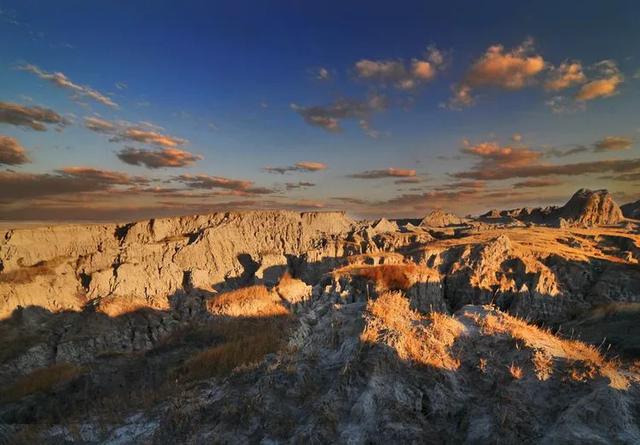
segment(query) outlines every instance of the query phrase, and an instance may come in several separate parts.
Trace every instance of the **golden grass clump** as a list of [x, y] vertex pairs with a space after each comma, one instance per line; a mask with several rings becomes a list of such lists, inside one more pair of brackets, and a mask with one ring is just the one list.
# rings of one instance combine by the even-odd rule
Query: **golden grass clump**
[[359, 276], [375, 282], [378, 288], [393, 291], [405, 291], [409, 289], [426, 275], [430, 276], [437, 273], [431, 269], [414, 263], [406, 264], [388, 264], [372, 266], [359, 266], [346, 268], [348, 272], [355, 276]]
[[271, 291], [263, 285], [254, 285], [223, 293], [215, 296], [207, 302], [207, 309], [213, 314], [240, 317], [250, 317], [283, 316], [289, 314], [289, 312], [276, 292]]
[[509, 367], [509, 372], [512, 377], [517, 380], [521, 379], [522, 378], [524, 374], [523, 369], [519, 366], [512, 362]]
[[489, 335], [506, 334], [517, 340], [521, 341], [531, 349], [542, 349], [548, 352], [551, 356], [563, 358], [572, 362], [583, 362], [586, 368], [597, 370], [597, 374], [589, 373], [584, 375], [594, 377], [598, 374], [608, 378], [612, 387], [618, 389], [626, 389], [630, 386], [627, 378], [620, 373], [616, 363], [603, 357], [595, 347], [576, 340], [563, 339], [553, 334], [549, 331], [529, 324], [525, 321], [501, 312], [493, 311], [485, 317], [481, 318], [479, 324], [483, 333]]
[[7, 402], [15, 401], [33, 393], [48, 391], [57, 386], [69, 382], [82, 375], [84, 369], [76, 365], [68, 363], [58, 363], [47, 367], [37, 369], [26, 375], [22, 376], [7, 388], [0, 391], [0, 400]]
[[194, 380], [228, 375], [234, 369], [259, 363], [267, 354], [276, 352], [282, 348], [287, 338], [287, 332], [291, 325], [290, 311], [284, 306], [278, 295], [261, 285], [244, 288], [218, 295], [208, 302], [208, 310], [217, 317], [208, 328], [211, 335], [219, 339], [219, 343], [192, 356], [177, 370], [178, 376], [190, 380]]
[[400, 358], [441, 369], [454, 370], [459, 369], [460, 361], [451, 355], [451, 349], [456, 340], [464, 332], [464, 327], [461, 323], [451, 316], [435, 312], [424, 315], [410, 309], [409, 302], [400, 292], [385, 292], [377, 299], [369, 302], [367, 309], [367, 322], [361, 337], [361, 341], [369, 343], [385, 342], [396, 350]]
[[551, 376], [553, 372], [553, 361], [552, 357], [548, 354], [541, 350], [535, 350], [533, 354], [532, 361], [534, 366], [535, 374], [538, 379], [542, 381], [548, 380]]

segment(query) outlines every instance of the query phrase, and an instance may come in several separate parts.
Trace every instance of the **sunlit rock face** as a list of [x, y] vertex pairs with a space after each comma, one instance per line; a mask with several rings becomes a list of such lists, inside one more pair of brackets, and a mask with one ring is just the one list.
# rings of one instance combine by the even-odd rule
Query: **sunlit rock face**
[[[579, 190], [563, 208], [499, 210], [473, 220], [435, 211], [422, 220], [353, 221], [340, 212], [303, 213], [282, 211], [233, 212], [107, 225], [70, 225], [6, 231], [0, 241], [0, 421], [10, 426], [6, 437], [20, 438], [30, 423], [36, 442], [200, 443], [212, 440], [224, 443], [387, 443], [491, 443], [496, 436], [507, 442], [560, 443], [639, 443], [640, 382], [637, 328], [640, 322], [640, 238], [636, 221], [625, 220], [607, 192]], [[120, 416], [108, 411], [116, 400]], [[563, 224], [550, 223], [551, 218], [562, 218]]]

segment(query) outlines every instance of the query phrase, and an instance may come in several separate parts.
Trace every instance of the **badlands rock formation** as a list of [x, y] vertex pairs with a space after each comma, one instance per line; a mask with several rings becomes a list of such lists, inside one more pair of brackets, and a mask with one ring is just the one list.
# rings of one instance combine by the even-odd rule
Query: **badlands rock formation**
[[[620, 210], [607, 193], [580, 190], [563, 208], [496, 212], [497, 217], [462, 221], [442, 213], [431, 214], [429, 225], [406, 220], [355, 222], [341, 213], [237, 212], [144, 221], [121, 225], [69, 225], [6, 231], [0, 241], [0, 442], [17, 443], [399, 443], [640, 443], [640, 238], [636, 221], [621, 223]], [[550, 225], [550, 215], [567, 223]]]
[[563, 207], [526, 208], [521, 208], [501, 211], [493, 210], [481, 216], [484, 220], [508, 219], [517, 220], [529, 223], [552, 225], [568, 225], [588, 227], [594, 225], [612, 225], [620, 223], [624, 218], [622, 211], [607, 190], [599, 190], [579, 189]]

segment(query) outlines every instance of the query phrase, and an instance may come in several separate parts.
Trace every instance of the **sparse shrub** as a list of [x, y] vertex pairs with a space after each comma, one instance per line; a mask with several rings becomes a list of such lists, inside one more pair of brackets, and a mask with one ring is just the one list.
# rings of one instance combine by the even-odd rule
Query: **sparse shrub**
[[464, 330], [464, 326], [454, 318], [445, 314], [434, 312], [424, 315], [412, 310], [408, 299], [399, 292], [386, 292], [376, 299], [368, 303], [367, 312], [367, 323], [361, 337], [362, 341], [370, 343], [385, 342], [396, 350], [400, 358], [442, 369], [452, 370], [459, 369], [460, 361], [451, 355], [451, 349], [456, 340]]
[[509, 367], [509, 372], [512, 377], [517, 380], [521, 379], [524, 375], [523, 370], [521, 367], [512, 362]]
[[552, 357], [547, 354], [541, 350], [536, 350], [533, 354], [532, 363], [533, 361], [536, 376], [539, 380], [544, 381], [548, 380], [551, 376], [553, 372], [553, 362]]
[[0, 393], [0, 399], [6, 402], [16, 401], [28, 395], [38, 392], [48, 391], [57, 386], [71, 381], [83, 374], [84, 369], [76, 365], [68, 363], [58, 363], [48, 367], [37, 369], [26, 375], [22, 376], [11, 385]]
[[286, 315], [290, 312], [283, 304], [281, 299], [278, 294], [269, 290], [263, 285], [254, 285], [223, 293], [215, 296], [207, 302], [207, 307], [210, 312], [216, 315], [238, 316], [251, 317], [258, 316], [262, 317], [267, 316], [279, 316]]
[[387, 290], [404, 291], [408, 290], [415, 282], [414, 276], [418, 273], [421, 267], [412, 263], [406, 264], [380, 265], [356, 268], [353, 272], [354, 275], [360, 276], [375, 282], [377, 286]]
[[610, 380], [610, 386], [617, 389], [626, 389], [630, 386], [628, 379], [618, 371], [618, 364], [612, 360], [608, 360], [599, 352], [597, 348], [577, 340], [570, 340], [559, 337], [550, 332], [530, 324], [521, 319], [491, 309], [493, 312], [482, 318], [479, 324], [484, 334], [491, 335], [505, 334], [516, 340], [520, 340], [528, 347], [536, 349], [544, 348], [550, 354], [555, 357], [560, 357], [576, 363], [581, 363], [589, 372], [576, 372], [570, 377], [575, 380], [594, 378], [599, 375], [606, 377]]
[[194, 380], [217, 376], [224, 376], [240, 366], [250, 365], [261, 361], [267, 354], [277, 352], [282, 346], [286, 337], [286, 331], [289, 325], [289, 317], [283, 316], [273, 317], [273, 318], [249, 320], [233, 319], [222, 321], [214, 330], [219, 333], [224, 340], [221, 344], [209, 348], [195, 354], [184, 363], [178, 372], [182, 376], [188, 380]]
[[291, 318], [289, 310], [284, 306], [279, 296], [262, 285], [243, 288], [215, 296], [207, 304], [209, 311], [218, 316], [206, 329], [207, 335], [218, 340], [217, 344], [193, 355], [176, 371], [177, 377], [193, 380], [226, 375], [238, 367], [259, 363], [267, 354], [277, 352], [283, 345], [287, 337], [286, 333], [290, 326]]
[[487, 369], [488, 363], [486, 358], [480, 358], [478, 364], [478, 368], [484, 375], [487, 371]]

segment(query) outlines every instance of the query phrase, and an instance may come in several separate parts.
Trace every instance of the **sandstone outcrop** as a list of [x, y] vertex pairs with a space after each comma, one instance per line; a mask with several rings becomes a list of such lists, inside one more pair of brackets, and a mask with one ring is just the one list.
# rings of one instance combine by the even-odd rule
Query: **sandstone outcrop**
[[425, 227], [445, 227], [455, 225], [460, 225], [464, 223], [462, 219], [455, 215], [438, 209], [431, 212], [424, 218], [420, 221], [420, 226]]

